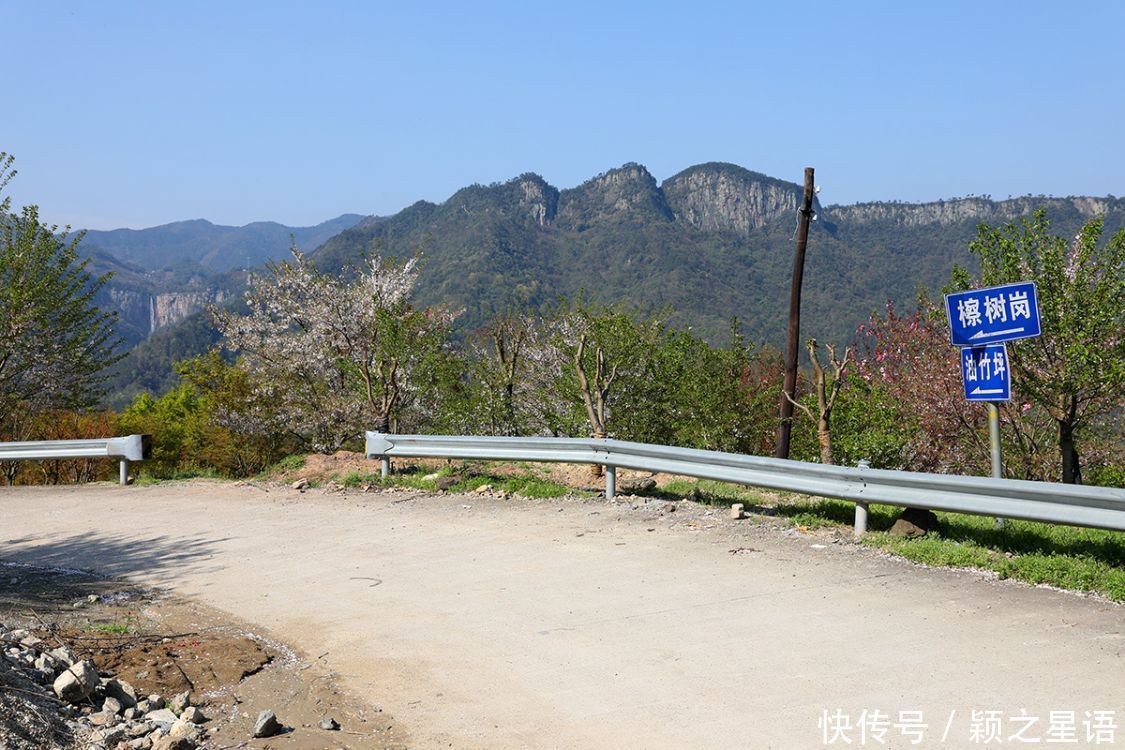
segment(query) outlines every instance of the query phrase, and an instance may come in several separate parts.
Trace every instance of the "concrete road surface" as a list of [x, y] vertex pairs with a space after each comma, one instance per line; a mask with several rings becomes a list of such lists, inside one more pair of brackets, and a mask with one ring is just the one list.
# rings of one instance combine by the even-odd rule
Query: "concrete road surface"
[[[397, 717], [418, 748], [621, 748], [1012, 747], [1021, 738], [1108, 739], [1110, 722], [1125, 726], [1125, 607], [966, 572], [924, 569], [844, 542], [726, 518], [689, 503], [660, 514], [658, 502], [635, 508], [596, 501], [531, 501], [402, 493], [340, 494], [195, 482], [147, 487], [96, 486], [0, 490], [0, 561], [87, 568], [169, 588], [255, 623], [344, 675], [344, 685]], [[1003, 742], [978, 743], [987, 733], [1000, 734]], [[1125, 729], [1116, 729], [1112, 739], [1125, 746]]]

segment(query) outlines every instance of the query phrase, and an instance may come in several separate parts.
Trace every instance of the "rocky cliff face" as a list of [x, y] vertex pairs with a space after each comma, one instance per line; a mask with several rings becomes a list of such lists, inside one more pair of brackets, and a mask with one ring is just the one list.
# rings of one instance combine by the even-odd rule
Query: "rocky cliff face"
[[557, 212], [559, 196], [559, 191], [550, 185], [539, 175], [529, 174], [517, 178], [517, 186], [520, 191], [518, 201], [519, 209], [536, 224], [541, 227], [546, 226], [555, 218]]
[[220, 303], [227, 297], [223, 291], [208, 290], [195, 292], [162, 293], [151, 296], [149, 322], [149, 334], [167, 326], [177, 323], [192, 314], [203, 309], [206, 305]]
[[206, 290], [165, 293], [153, 293], [129, 287], [116, 287], [109, 284], [99, 296], [98, 304], [103, 308], [117, 311], [122, 325], [122, 333], [128, 341], [134, 342], [147, 337], [157, 330], [177, 323], [211, 303], [221, 303], [227, 296], [222, 290]]
[[1113, 198], [1079, 197], [1066, 198], [1026, 197], [997, 201], [984, 198], [973, 197], [918, 204], [884, 202], [829, 206], [826, 211], [831, 220], [838, 225], [878, 222], [886, 222], [906, 227], [917, 227], [927, 225], [952, 225], [968, 221], [992, 223], [1010, 221], [1022, 216], [1028, 216], [1038, 208], [1045, 208], [1050, 216], [1073, 214], [1086, 219], [1125, 209], [1125, 200]]
[[690, 168], [665, 181], [662, 186], [664, 194], [677, 219], [705, 231], [732, 231], [745, 234], [782, 216], [794, 216], [802, 197], [802, 187], [771, 178], [728, 164], [706, 164]]
[[100, 309], [118, 312], [118, 334], [124, 337], [127, 345], [133, 345], [149, 335], [149, 312], [151, 296], [148, 292], [127, 287], [115, 286], [111, 284], [102, 288], [95, 301]]
[[[415, 220], [461, 221], [462, 215], [474, 221], [482, 217], [505, 220], [515, 220], [522, 224], [546, 226], [554, 219], [558, 207], [559, 191], [548, 183], [540, 176], [533, 173], [528, 173], [508, 181], [486, 185], [476, 184], [459, 190], [442, 204], [416, 203], [403, 212]], [[361, 222], [356, 229], [360, 232], [376, 229], [391, 217], [385, 217], [369, 222]]]

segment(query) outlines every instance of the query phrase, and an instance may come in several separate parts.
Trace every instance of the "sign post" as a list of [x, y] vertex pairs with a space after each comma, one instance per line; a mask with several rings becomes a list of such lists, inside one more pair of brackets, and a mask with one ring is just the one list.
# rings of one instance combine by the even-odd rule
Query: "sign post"
[[[995, 402], [987, 402], [989, 425], [992, 477], [1002, 478], [1002, 467], [1000, 439], [999, 411]], [[999, 529], [1004, 527], [1006, 523], [1005, 518], [995, 517], [994, 522], [994, 527]]]
[[[999, 478], [1003, 476], [1000, 441], [998, 402], [1010, 400], [1011, 383], [1005, 341], [1040, 336], [1041, 329], [1035, 282], [1021, 282], [1006, 285], [949, 294], [945, 297], [952, 344], [961, 347], [961, 365], [966, 399], [970, 401], [986, 401], [988, 412], [992, 476]], [[1004, 527], [1004, 519], [995, 518], [996, 528]]]

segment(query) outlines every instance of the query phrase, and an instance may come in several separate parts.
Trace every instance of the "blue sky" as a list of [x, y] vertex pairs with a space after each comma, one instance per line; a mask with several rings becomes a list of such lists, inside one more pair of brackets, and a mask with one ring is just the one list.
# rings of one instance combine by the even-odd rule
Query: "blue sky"
[[195, 217], [237, 225], [260, 219], [305, 226], [345, 212], [389, 214], [421, 199], [440, 201], [465, 184], [502, 180], [533, 170], [563, 189], [629, 160], [645, 164], [660, 181], [700, 161], [727, 161], [794, 182], [812, 164], [827, 204], [886, 199], [917, 201], [972, 194], [1125, 194], [1125, 3], [1120, 2], [642, 3], [65, 2], [0, 0], [5, 88], [0, 117], [0, 150], [15, 154], [20, 174], [8, 189], [18, 203], [36, 202], [49, 221], [93, 228], [139, 227]]

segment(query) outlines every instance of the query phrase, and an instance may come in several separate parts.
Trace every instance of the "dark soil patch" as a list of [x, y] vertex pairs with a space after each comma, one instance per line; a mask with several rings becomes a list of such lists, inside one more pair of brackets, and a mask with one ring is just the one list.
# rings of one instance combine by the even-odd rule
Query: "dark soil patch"
[[241, 682], [244, 678], [258, 672], [275, 657], [256, 641], [248, 637], [217, 632], [168, 636], [137, 636], [88, 633], [65, 631], [59, 634], [83, 658], [93, 659], [102, 673], [110, 673], [127, 681], [144, 694], [172, 695], [186, 690], [198, 695]]

